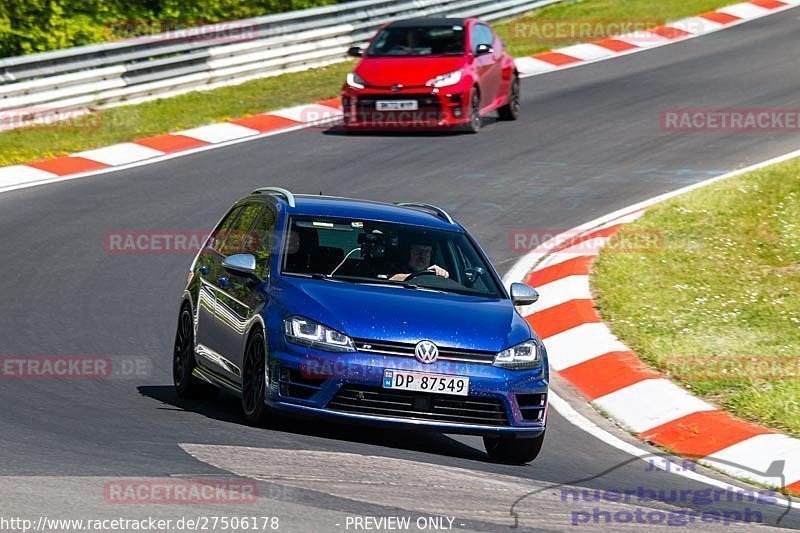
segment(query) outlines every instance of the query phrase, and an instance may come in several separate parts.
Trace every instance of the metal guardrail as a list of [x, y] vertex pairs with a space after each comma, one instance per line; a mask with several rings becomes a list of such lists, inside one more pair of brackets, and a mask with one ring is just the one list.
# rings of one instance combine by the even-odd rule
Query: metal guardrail
[[379, 25], [393, 19], [414, 16], [478, 16], [490, 22], [564, 0], [360, 0], [352, 2], [205, 26], [186, 32], [175, 32], [29, 55], [0, 59], [0, 130], [42, 120], [44, 114], [50, 120], [64, 114], [170, 96], [190, 91], [235, 84], [253, 79], [322, 66], [345, 60], [348, 47], [365, 43]]

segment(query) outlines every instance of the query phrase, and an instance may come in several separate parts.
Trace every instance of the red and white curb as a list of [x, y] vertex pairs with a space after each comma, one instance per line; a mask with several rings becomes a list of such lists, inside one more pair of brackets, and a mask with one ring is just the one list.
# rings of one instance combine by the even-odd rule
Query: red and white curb
[[[215, 124], [144, 138], [31, 163], [0, 167], [0, 193], [28, 187], [83, 177], [155, 162], [213, 148], [293, 131], [315, 125], [331, 124], [342, 117], [341, 103], [339, 97], [310, 104], [302, 105]], [[592, 43], [579, 44], [545, 53], [516, 59], [517, 66], [522, 76], [531, 76], [611, 58], [695, 37], [800, 5], [800, 0], [752, 0], [698, 16], [680, 20], [649, 31], [622, 35]]]
[[609, 239], [623, 227], [642, 216], [645, 209], [664, 200], [714, 182], [800, 156], [799, 151], [646, 201], [565, 232], [541, 245], [515, 265], [506, 277], [506, 282], [521, 281], [537, 288], [541, 296], [537, 303], [519, 310], [542, 339], [549, 353], [550, 367], [611, 418], [640, 438], [738, 477], [776, 487], [776, 477], [769, 467], [776, 461], [783, 461], [780, 483], [789, 491], [800, 493], [800, 440], [779, 434], [767, 428], [737, 419], [689, 393], [646, 365], [610, 331], [596, 312], [589, 283], [589, 276], [594, 259]]
[[278, 110], [221, 123], [206, 125], [186, 130], [144, 138], [100, 148], [75, 153], [65, 156], [19, 165], [0, 167], [0, 192], [107, 171], [139, 164], [159, 161], [171, 156], [186, 154], [210, 148], [288, 132], [312, 126], [332, 123], [342, 117], [341, 105], [339, 97], [311, 104], [303, 105]]
[[650, 30], [624, 34], [589, 43], [578, 44], [550, 51], [516, 59], [517, 68], [523, 77], [535, 75], [603, 60], [685, 40], [707, 34], [800, 5], [800, 0], [753, 0], [728, 6], [714, 11], [668, 23]]

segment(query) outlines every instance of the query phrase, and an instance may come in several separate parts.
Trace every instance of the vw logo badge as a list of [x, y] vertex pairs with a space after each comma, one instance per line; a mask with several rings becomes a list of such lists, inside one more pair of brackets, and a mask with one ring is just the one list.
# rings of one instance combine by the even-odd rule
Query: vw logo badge
[[432, 342], [428, 340], [424, 340], [417, 343], [415, 349], [415, 355], [416, 359], [423, 363], [429, 364], [435, 362], [438, 357], [438, 347]]

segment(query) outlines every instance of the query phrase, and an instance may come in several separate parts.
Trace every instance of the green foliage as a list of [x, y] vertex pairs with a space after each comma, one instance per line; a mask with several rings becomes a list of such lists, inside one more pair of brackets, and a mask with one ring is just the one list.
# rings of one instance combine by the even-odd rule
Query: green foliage
[[[337, 3], [335, 0], [88, 0], [1, 0], [0, 5], [0, 57], [6, 57], [107, 41], [113, 39], [133, 36], [137, 33], [154, 33], [164, 23], [169, 27], [176, 24], [199, 25], [203, 23], [254, 17], [262, 15]], [[122, 27], [132, 27], [141, 30], [130, 34], [122, 34], [117, 30]]]

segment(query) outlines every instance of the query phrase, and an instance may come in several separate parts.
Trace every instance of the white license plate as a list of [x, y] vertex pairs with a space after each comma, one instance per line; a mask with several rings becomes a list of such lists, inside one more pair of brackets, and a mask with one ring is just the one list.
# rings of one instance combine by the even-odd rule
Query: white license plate
[[418, 101], [414, 100], [394, 100], [388, 101], [376, 100], [376, 110], [381, 111], [412, 111], [418, 109]]
[[385, 368], [383, 378], [383, 388], [406, 390], [453, 395], [467, 396], [469, 391], [469, 377], [446, 375], [399, 371]]

